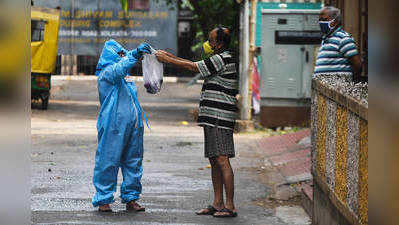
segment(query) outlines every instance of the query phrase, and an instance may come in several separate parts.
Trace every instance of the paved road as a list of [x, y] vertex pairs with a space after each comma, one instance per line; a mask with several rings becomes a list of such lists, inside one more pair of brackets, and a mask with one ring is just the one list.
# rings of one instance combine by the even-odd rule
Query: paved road
[[[161, 95], [153, 96], [144, 93], [141, 83], [137, 83], [142, 104], [151, 120], [151, 131], [146, 130], [144, 139], [145, 151], [144, 157], [143, 194], [140, 202], [148, 209], [144, 213], [128, 213], [124, 211], [124, 205], [120, 203], [119, 191], [115, 194], [116, 202], [111, 207], [117, 212], [107, 215], [98, 214], [91, 204], [94, 188], [92, 184], [92, 175], [96, 145], [96, 119], [98, 107], [96, 81], [68, 81], [56, 80], [54, 84], [48, 111], [32, 109], [32, 139], [31, 196], [32, 224], [203, 224], [263, 224], [278, 225], [289, 224], [282, 214], [271, 208], [265, 208], [256, 203], [256, 200], [265, 198], [271, 190], [260, 181], [257, 171], [264, 161], [252, 148], [253, 139], [247, 135], [236, 135], [235, 140], [238, 157], [232, 160], [236, 181], [236, 200], [239, 217], [224, 219], [195, 215], [194, 211], [210, 203], [212, 192], [210, 169], [205, 167], [209, 164], [203, 156], [203, 130], [190, 120], [189, 110], [197, 106], [200, 89], [199, 85], [188, 87], [179, 83], [166, 83]], [[188, 121], [189, 125], [182, 125], [180, 121]], [[119, 178], [118, 189], [121, 182]]]

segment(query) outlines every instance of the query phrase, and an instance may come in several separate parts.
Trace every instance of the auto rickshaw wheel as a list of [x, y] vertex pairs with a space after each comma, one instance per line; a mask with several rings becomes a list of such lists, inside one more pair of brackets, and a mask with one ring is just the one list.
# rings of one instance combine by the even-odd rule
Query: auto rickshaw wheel
[[47, 93], [43, 93], [40, 98], [41, 98], [41, 109], [43, 110], [47, 110], [48, 106], [49, 98], [49, 94]]

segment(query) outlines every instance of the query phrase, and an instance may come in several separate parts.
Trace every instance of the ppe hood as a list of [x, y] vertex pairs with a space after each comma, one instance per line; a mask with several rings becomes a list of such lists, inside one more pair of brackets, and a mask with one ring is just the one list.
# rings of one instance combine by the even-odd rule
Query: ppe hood
[[126, 54], [125, 55], [127, 54], [127, 50], [122, 47], [119, 43], [112, 39], [111, 39], [107, 41], [106, 41], [103, 48], [102, 52], [97, 65], [95, 75], [99, 75], [102, 69], [103, 69], [108, 66], [118, 62], [122, 59], [121, 58], [117, 53], [122, 51]]

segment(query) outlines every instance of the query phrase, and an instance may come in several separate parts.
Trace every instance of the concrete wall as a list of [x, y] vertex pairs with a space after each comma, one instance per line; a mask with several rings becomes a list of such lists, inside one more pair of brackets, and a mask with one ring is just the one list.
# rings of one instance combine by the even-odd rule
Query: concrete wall
[[312, 142], [312, 172], [315, 182], [314, 193], [313, 224], [325, 225], [334, 224], [368, 224], [368, 123], [367, 116], [368, 106], [362, 104], [353, 98], [343, 95], [317, 80], [312, 80], [311, 134]]

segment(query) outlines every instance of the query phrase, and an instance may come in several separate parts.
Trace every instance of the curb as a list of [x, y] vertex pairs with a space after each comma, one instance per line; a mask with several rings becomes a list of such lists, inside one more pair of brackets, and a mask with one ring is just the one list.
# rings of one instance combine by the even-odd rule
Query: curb
[[308, 184], [304, 184], [302, 188], [301, 189], [301, 204], [304, 209], [311, 219], [313, 216], [313, 188], [312, 186]]
[[[51, 80], [58, 81], [66, 81], [71, 80], [88, 81], [97, 80], [97, 76], [93, 75], [81, 75], [83, 76], [75, 75], [53, 75], [52, 77], [51, 75]], [[179, 78], [177, 77], [164, 77], [163, 80], [164, 83], [174, 83], [178, 82]], [[143, 82], [143, 77], [141, 76], [128, 76], [126, 77], [127, 81], [134, 81]]]

